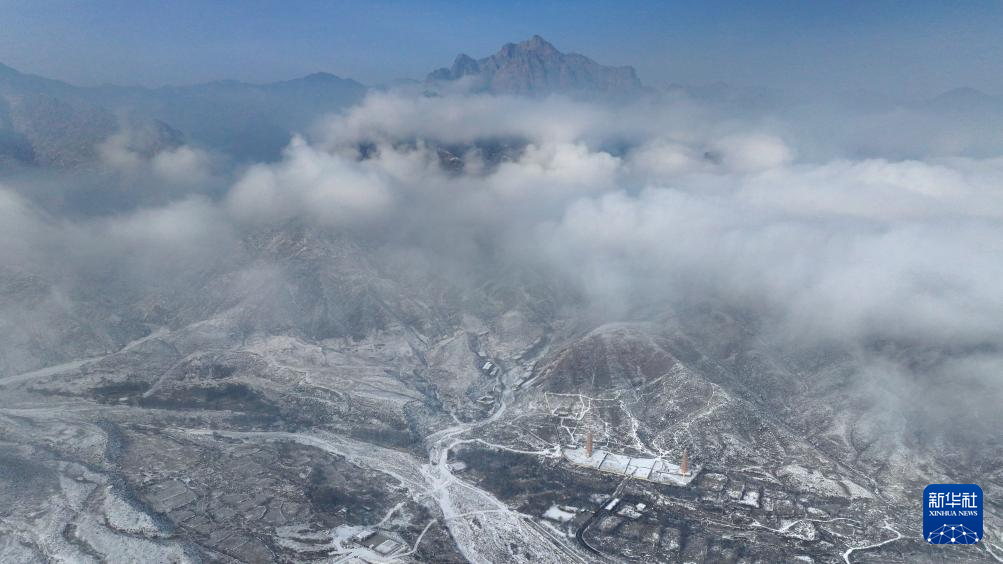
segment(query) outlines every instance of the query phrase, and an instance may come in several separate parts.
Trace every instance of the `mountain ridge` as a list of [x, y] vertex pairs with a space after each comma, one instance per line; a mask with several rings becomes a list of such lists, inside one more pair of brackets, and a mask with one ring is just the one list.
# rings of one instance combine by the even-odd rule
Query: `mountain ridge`
[[[109, 85], [82, 86], [23, 72], [0, 62], [0, 166], [51, 166], [73, 168], [94, 162], [98, 158], [96, 146], [117, 131], [137, 123], [159, 130], [180, 132], [185, 141], [223, 151], [244, 160], [268, 160], [277, 156], [295, 131], [308, 127], [317, 116], [361, 101], [370, 88], [354, 80], [322, 72], [282, 81], [258, 84], [232, 80], [225, 80], [182, 86], [145, 87]], [[174, 143], [179, 136], [172, 134], [165, 143]], [[50, 118], [63, 115], [55, 122]]]
[[457, 55], [451, 67], [434, 70], [426, 77], [426, 82], [434, 85], [467, 80], [472, 90], [498, 94], [537, 96], [561, 94], [587, 98], [627, 98], [639, 95], [645, 90], [634, 68], [630, 66], [604, 66], [582, 54], [562, 52], [538, 34], [519, 43], [506, 43], [495, 54], [476, 60], [465, 54]]

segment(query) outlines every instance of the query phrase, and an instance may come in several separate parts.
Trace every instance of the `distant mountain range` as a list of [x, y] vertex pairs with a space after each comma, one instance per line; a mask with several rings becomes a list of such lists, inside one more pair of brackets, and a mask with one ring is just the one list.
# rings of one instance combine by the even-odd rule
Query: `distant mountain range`
[[470, 90], [501, 94], [543, 96], [557, 93], [590, 99], [599, 98], [628, 98], [642, 93], [644, 89], [633, 67], [627, 66], [614, 67], [602, 65], [583, 55], [562, 52], [537, 34], [530, 39], [517, 44], [507, 43], [494, 55], [476, 60], [465, 54], [458, 55], [450, 68], [439, 68], [428, 75], [427, 82], [433, 85], [465, 80]]
[[134, 148], [142, 152], [150, 152], [185, 141], [207, 146], [243, 159], [273, 159], [288, 142], [291, 132], [305, 128], [319, 115], [357, 103], [369, 89], [356, 81], [325, 73], [318, 73], [294, 80], [262, 84], [226, 81], [179, 87], [148, 88], [115, 86], [83, 87], [24, 73], [0, 64], [0, 166], [12, 164], [69, 167], [85, 164], [96, 159], [96, 145], [123, 127], [138, 128], [155, 134], [141, 136], [149, 146]]
[[[291, 80], [262, 84], [226, 80], [194, 85], [153, 88], [114, 86], [82, 87], [18, 71], [0, 63], [0, 171], [13, 166], [31, 166], [71, 168], [95, 162], [100, 143], [124, 128], [142, 135], [130, 135], [132, 151], [147, 155], [185, 142], [222, 152], [240, 161], [264, 161], [277, 159], [294, 132], [305, 130], [320, 116], [360, 102], [371, 88], [356, 81], [326, 73], [317, 73]], [[450, 67], [433, 70], [422, 83], [402, 80], [387, 88], [414, 86], [433, 92], [454, 91], [541, 97], [557, 93], [582, 100], [627, 101], [655, 91], [644, 87], [632, 66], [605, 66], [583, 55], [562, 52], [537, 34], [526, 41], [504, 44], [496, 54], [476, 60], [465, 54], [458, 55]], [[885, 111], [898, 107], [951, 116], [956, 119], [996, 123], [1003, 115], [1003, 99], [962, 87], [920, 103], [904, 104], [862, 93], [844, 99], [858, 111]], [[719, 83], [705, 86], [672, 86], [660, 93], [670, 96], [680, 94], [727, 112], [788, 111], [800, 103], [781, 93]]]
[[164, 147], [177, 145], [184, 138], [178, 131], [160, 121], [149, 118], [138, 120], [125, 116], [117, 116], [111, 109], [94, 103], [90, 92], [61, 82], [18, 72], [0, 64], [0, 165], [27, 165], [71, 167], [88, 163], [96, 158], [98, 145], [125, 125], [143, 131], [144, 135], [134, 136], [143, 143], [129, 148], [141, 153], [154, 152]]
[[[152, 88], [114, 86], [82, 87], [22, 72], [0, 64], [0, 168], [19, 165], [70, 168], [96, 161], [99, 143], [124, 127], [143, 131], [141, 146], [129, 147], [140, 153], [150, 153], [185, 142], [205, 146], [242, 160], [271, 160], [277, 158], [293, 132], [304, 130], [321, 115], [358, 103], [370, 89], [365, 84], [326, 73], [318, 73], [292, 80], [263, 84], [226, 80], [188, 86]], [[626, 99], [640, 94], [644, 89], [633, 68], [604, 66], [580, 54], [564, 54], [538, 35], [521, 43], [504, 45], [495, 55], [477, 60], [461, 54], [450, 68], [431, 72], [424, 85], [432, 89], [461, 80], [468, 91], [531, 96], [542, 96], [557, 93], [585, 99]]]

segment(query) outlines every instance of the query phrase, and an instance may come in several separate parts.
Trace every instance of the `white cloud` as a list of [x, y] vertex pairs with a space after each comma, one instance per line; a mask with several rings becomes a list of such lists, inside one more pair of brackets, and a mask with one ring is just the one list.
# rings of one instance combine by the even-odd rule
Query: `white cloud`
[[791, 149], [780, 139], [772, 135], [756, 134], [732, 134], [716, 140], [712, 146], [714, 151], [718, 153], [723, 164], [728, 170], [739, 173], [754, 172], [775, 168], [789, 163], [793, 156]]
[[189, 185], [196, 185], [206, 182], [210, 176], [210, 159], [206, 153], [188, 146], [180, 146], [173, 149], [166, 149], [153, 156], [151, 163], [153, 173], [168, 182], [176, 184]]
[[186, 145], [162, 148], [151, 155], [135, 147], [143, 143], [134, 138], [143, 137], [142, 132], [136, 133], [129, 129], [123, 129], [98, 145], [98, 154], [103, 164], [112, 171], [122, 175], [128, 181], [142, 180], [151, 175], [162, 183], [179, 186], [196, 187], [207, 182], [210, 178], [212, 165], [211, 158], [205, 151]]
[[683, 174], [712, 169], [712, 163], [698, 150], [682, 143], [659, 139], [632, 150], [629, 156], [631, 169], [639, 176], [648, 179], [667, 179]]
[[[473, 96], [431, 98], [378, 94], [320, 126], [310, 138], [295, 137], [279, 162], [257, 164], [242, 171], [220, 203], [195, 197], [98, 220], [55, 219], [36, 212], [22, 199], [0, 190], [0, 230], [11, 239], [0, 244], [0, 252], [19, 261], [95, 262], [138, 271], [144, 281], [171, 269], [190, 269], [235, 248], [236, 232], [296, 220], [372, 238], [388, 254], [408, 257], [413, 264], [453, 264], [470, 271], [456, 280], [476, 279], [481, 269], [502, 263], [530, 265], [560, 288], [580, 289], [611, 321], [644, 313], [647, 305], [710, 299], [763, 313], [776, 333], [799, 339], [834, 340], [851, 348], [880, 338], [945, 347], [1003, 346], [1003, 295], [998, 291], [1003, 268], [1003, 159], [939, 158], [915, 159], [820, 157], [816, 147], [807, 152], [780, 128], [715, 119], [670, 108], [605, 108], [554, 98], [540, 101]], [[123, 170], [148, 171], [173, 183], [194, 182], [210, 167], [206, 157], [186, 147], [160, 153], [146, 162], [116, 140], [104, 147], [107, 162]], [[436, 151], [444, 144], [465, 162], [462, 170], [443, 170]], [[499, 140], [512, 141], [503, 159], [493, 161], [483, 146]], [[994, 357], [954, 363], [986, 375]]]
[[468, 95], [444, 97], [404, 96], [393, 93], [376, 93], [370, 95], [358, 106], [343, 114], [331, 117], [319, 129], [318, 136], [330, 148], [363, 142], [402, 141], [417, 139], [430, 139], [445, 143], [464, 143], [493, 138], [514, 138], [542, 142], [571, 142], [582, 138], [611, 116], [598, 108], [560, 97], [535, 100], [506, 96]]
[[582, 143], [552, 143], [541, 145], [528, 145], [518, 160], [501, 164], [496, 171], [487, 178], [487, 184], [503, 198], [541, 203], [546, 203], [554, 195], [575, 195], [614, 188], [621, 163], [620, 159], [602, 151], [591, 151]]
[[258, 222], [280, 221], [300, 216], [308, 217], [329, 225], [351, 225], [369, 220], [387, 209], [392, 203], [392, 195], [387, 185], [389, 177], [337, 154], [328, 153], [313, 147], [300, 138], [295, 138], [287, 149], [283, 161], [273, 165], [255, 165], [234, 186], [228, 198], [228, 206], [235, 216], [245, 221]]

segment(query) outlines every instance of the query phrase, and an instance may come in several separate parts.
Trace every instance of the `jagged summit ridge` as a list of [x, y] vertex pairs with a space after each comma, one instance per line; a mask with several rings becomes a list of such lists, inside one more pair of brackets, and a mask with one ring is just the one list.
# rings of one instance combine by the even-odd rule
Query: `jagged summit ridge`
[[472, 90], [501, 94], [540, 96], [557, 93], [589, 98], [610, 98], [627, 97], [641, 93], [643, 87], [633, 67], [627, 66], [614, 67], [602, 65], [583, 55], [572, 53], [564, 53], [537, 34], [530, 39], [517, 43], [507, 43], [494, 55], [477, 60], [465, 54], [458, 54], [451, 67], [439, 69], [430, 73], [427, 80], [434, 83], [448, 82], [463, 79], [469, 81]]

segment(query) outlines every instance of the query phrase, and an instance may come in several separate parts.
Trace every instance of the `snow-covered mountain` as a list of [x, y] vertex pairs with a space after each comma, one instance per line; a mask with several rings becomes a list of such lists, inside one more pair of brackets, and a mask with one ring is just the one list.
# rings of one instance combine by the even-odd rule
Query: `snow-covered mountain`
[[[79, 88], [0, 67], [0, 154], [35, 168], [0, 188], [0, 562], [783, 562], [936, 562], [946, 554], [922, 541], [919, 501], [926, 483], [979, 483], [991, 500], [1003, 490], [996, 370], [1002, 348], [997, 320], [998, 162], [964, 158], [925, 161], [836, 157], [816, 163], [784, 143], [792, 125], [716, 110], [777, 107], [768, 93], [715, 86], [646, 97], [633, 107], [604, 102], [634, 98], [645, 90], [631, 67], [606, 67], [535, 37], [477, 61], [464, 55], [423, 82], [379, 91], [325, 73], [268, 85], [221, 82], [181, 88]], [[87, 177], [82, 170], [126, 123], [125, 172]], [[998, 555], [989, 543], [949, 555], [959, 561], [988, 561]], [[214, 169], [197, 158], [201, 149], [239, 157]], [[998, 505], [987, 501], [987, 533], [1003, 531]], [[976, 93], [960, 91], [941, 103], [990, 103]], [[78, 205], [92, 193], [122, 206]], [[192, 171], [184, 185], [156, 175]], [[311, 135], [288, 136], [326, 116]]]

